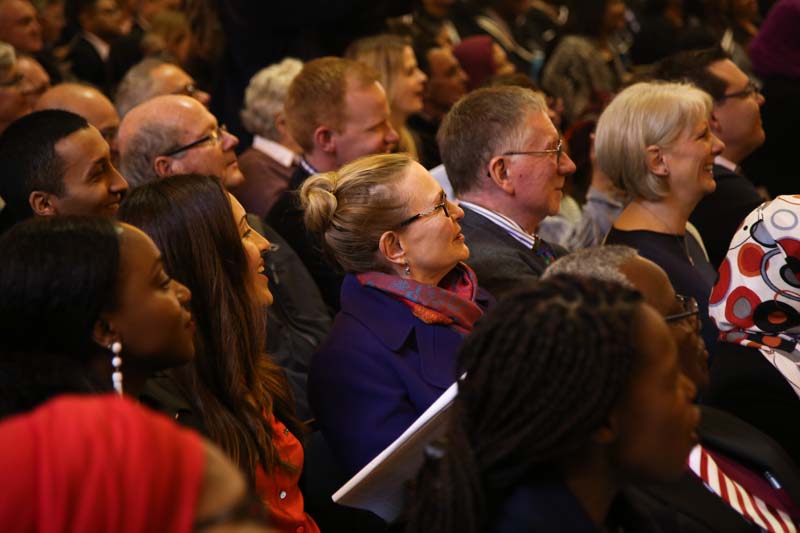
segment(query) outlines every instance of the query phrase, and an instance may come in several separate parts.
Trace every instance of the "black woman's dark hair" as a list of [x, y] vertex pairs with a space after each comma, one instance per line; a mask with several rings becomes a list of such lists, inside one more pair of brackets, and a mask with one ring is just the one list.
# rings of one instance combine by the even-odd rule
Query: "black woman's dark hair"
[[272, 443], [273, 434], [268, 419], [271, 413], [297, 435], [301, 434], [301, 426], [295, 417], [293, 398], [283, 371], [265, 354], [265, 309], [251, 294], [250, 269], [228, 197], [220, 181], [216, 178], [197, 175], [182, 175], [151, 182], [136, 188], [127, 195], [118, 212], [119, 219], [139, 227], [152, 238], [161, 251], [166, 272], [187, 286], [192, 292], [191, 309], [197, 328], [195, 336], [196, 357], [184, 367], [169, 369], [167, 373], [197, 410], [209, 435], [253, 481], [259, 462], [268, 473], [276, 466], [285, 466]]
[[56, 144], [64, 138], [89, 126], [88, 122], [79, 115], [64, 110], [45, 110], [32, 113], [13, 122], [0, 136], [0, 195], [7, 205], [0, 212], [0, 232], [23, 220], [34, 216], [28, 200], [31, 192], [38, 190], [60, 195], [64, 192], [63, 176], [65, 171], [63, 162], [56, 152]]
[[566, 275], [553, 277], [498, 303], [481, 321], [465, 341], [459, 354], [458, 372], [467, 376], [460, 380], [452, 418], [441, 447], [430, 454], [419, 475], [407, 514], [409, 532], [470, 533], [490, 530], [497, 507], [519, 483], [529, 479], [557, 477], [565, 462], [590, 442], [591, 433], [600, 428], [628, 387], [636, 362], [632, 324], [643, 298], [639, 293], [613, 283]]
[[0, 385], [0, 416], [29, 409], [58, 393], [69, 392], [95, 392], [108, 389], [91, 381], [89, 366], [101, 349], [93, 340], [93, 329], [102, 312], [116, 308], [120, 258], [119, 226], [108, 218], [70, 216], [66, 217], [38, 217], [18, 224], [0, 237]]

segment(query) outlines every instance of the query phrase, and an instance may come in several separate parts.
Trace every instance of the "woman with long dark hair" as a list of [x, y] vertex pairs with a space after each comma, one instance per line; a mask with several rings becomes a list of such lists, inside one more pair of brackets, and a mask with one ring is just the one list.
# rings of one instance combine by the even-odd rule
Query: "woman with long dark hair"
[[135, 397], [145, 382], [156, 371], [184, 364], [194, 357], [193, 337], [194, 323], [187, 307], [191, 294], [185, 286], [167, 276], [162, 267], [160, 253], [150, 238], [136, 228], [101, 217], [40, 217], [17, 224], [0, 238], [0, 380], [0, 417], [28, 410], [61, 393], [98, 393], [112, 390], [112, 374], [118, 374], [113, 383], [118, 391]]
[[192, 309], [198, 326], [195, 341], [197, 356], [190, 365], [167, 372], [153, 383], [143, 398], [173, 416], [180, 422], [196, 428], [221, 447], [245, 473], [267, 506], [273, 526], [282, 531], [303, 527], [307, 533], [317, 531], [316, 523], [303, 511], [303, 498], [297, 486], [303, 462], [303, 448], [295, 435], [302, 435], [302, 427], [295, 415], [292, 395], [281, 369], [264, 353], [265, 309], [272, 301], [261, 256], [270, 244], [248, 226], [242, 206], [214, 178], [195, 175], [173, 177], [144, 185], [131, 192], [119, 210], [120, 218], [140, 227], [156, 241], [163, 251], [166, 270], [193, 290]]
[[459, 352], [458, 371], [463, 374], [444, 443], [430, 445], [410, 509], [408, 531], [470, 532], [568, 531], [572, 533], [606, 531], [657, 531], [645, 516], [621, 496], [620, 491], [630, 480], [661, 481], [680, 478], [696, 436], [699, 411], [691, 404], [696, 388], [679, 370], [676, 344], [663, 318], [635, 292], [612, 282], [558, 275], [503, 300], [478, 324]]

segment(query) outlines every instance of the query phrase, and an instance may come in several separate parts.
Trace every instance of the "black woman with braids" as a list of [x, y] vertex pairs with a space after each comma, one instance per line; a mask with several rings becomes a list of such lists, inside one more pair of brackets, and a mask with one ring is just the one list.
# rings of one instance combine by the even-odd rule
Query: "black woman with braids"
[[501, 302], [485, 316], [465, 342], [459, 356], [459, 372], [464, 372], [445, 441], [427, 448], [428, 458], [417, 480], [416, 494], [408, 512], [408, 531], [471, 533], [475, 532], [568, 531], [572, 533], [608, 531], [660, 531], [621, 491], [632, 480], [662, 481], [680, 478], [695, 437], [700, 412], [691, 404], [696, 388], [679, 370], [676, 345], [663, 318], [635, 292], [613, 283], [570, 276], [555, 276]]

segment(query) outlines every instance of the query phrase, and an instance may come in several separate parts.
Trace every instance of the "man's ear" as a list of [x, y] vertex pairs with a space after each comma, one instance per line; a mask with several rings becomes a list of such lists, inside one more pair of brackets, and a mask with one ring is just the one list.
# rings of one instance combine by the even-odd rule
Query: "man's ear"
[[153, 167], [158, 177], [162, 178], [171, 176], [180, 173], [174, 171], [173, 168], [174, 159], [168, 156], [162, 156], [157, 156], [153, 163]]
[[32, 191], [29, 196], [29, 203], [35, 215], [44, 216], [49, 216], [58, 214], [57, 211], [56, 206], [53, 201], [53, 195], [50, 193], [42, 191]]
[[313, 137], [314, 146], [323, 152], [328, 153], [336, 153], [336, 140], [332, 129], [325, 125], [320, 125], [314, 130]]
[[386, 231], [380, 236], [378, 249], [381, 255], [391, 264], [402, 270], [407, 262], [406, 254], [399, 236], [395, 231]]
[[502, 155], [491, 158], [488, 164], [488, 178], [491, 179], [495, 186], [499, 188], [508, 194], [514, 194], [514, 184], [509, 176], [508, 169], [505, 158]]
[[718, 114], [716, 106], [714, 106], [711, 113], [709, 121], [709, 125], [712, 132], [719, 138], [722, 133], [722, 126]]
[[668, 177], [670, 172], [668, 166], [664, 153], [661, 147], [657, 145], [651, 145], [646, 148], [646, 161], [648, 169], [651, 173], [661, 177]]
[[114, 342], [119, 341], [119, 334], [114, 329], [106, 315], [102, 315], [95, 321], [92, 332], [92, 337], [95, 343], [104, 348], [109, 347]]

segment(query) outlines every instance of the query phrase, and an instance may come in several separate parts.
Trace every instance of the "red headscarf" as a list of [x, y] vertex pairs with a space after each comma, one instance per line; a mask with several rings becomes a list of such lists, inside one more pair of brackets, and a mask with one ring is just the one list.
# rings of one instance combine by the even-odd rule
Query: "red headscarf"
[[192, 529], [205, 466], [205, 450], [200, 437], [175, 425], [172, 421], [124, 399], [110, 396], [65, 396], [56, 399], [29, 413], [9, 418], [0, 423], [0, 526], [3, 531], [26, 532], [92, 532], [111, 531], [123, 533], [163, 531], [188, 533]]
[[468, 89], [471, 90], [481, 86], [486, 80], [495, 74], [496, 68], [493, 55], [493, 39], [487, 35], [475, 35], [466, 38], [453, 48], [453, 53], [468, 76]]

